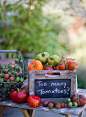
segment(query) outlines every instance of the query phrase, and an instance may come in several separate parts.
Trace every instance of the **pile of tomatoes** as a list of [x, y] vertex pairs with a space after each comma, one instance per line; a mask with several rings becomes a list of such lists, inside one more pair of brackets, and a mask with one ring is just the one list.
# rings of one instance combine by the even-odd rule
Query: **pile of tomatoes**
[[83, 106], [86, 104], [86, 99], [84, 95], [75, 94], [77, 95], [73, 95], [72, 98], [67, 98], [65, 102], [63, 101], [57, 101], [55, 100], [51, 102], [47, 101], [49, 100], [44, 100], [42, 103], [42, 105], [45, 107], [49, 107], [47, 108], [52, 109], [54, 107], [57, 109], [68, 107], [67, 108], [77, 107], [78, 105], [78, 107]]
[[[62, 60], [58, 55], [54, 55], [50, 56], [48, 52], [42, 52], [44, 53], [40, 53], [36, 56], [36, 60], [32, 61], [28, 67], [28, 70], [74, 70], [78, 68], [78, 64], [74, 59], [70, 58], [63, 58], [62, 56]], [[52, 73], [51, 75], [53, 75]]]
[[1, 66], [1, 63], [0, 65], [0, 82], [20, 82], [18, 81], [23, 82], [24, 81], [22, 67], [17, 63], [19, 62], [18, 59], [14, 59], [14, 63], [4, 64], [6, 65]]
[[5, 99], [9, 98], [9, 96], [10, 92], [14, 89], [18, 89], [16, 88], [21, 87], [23, 82], [24, 82], [23, 73], [22, 66], [18, 64], [20, 63], [18, 59], [14, 59], [14, 61], [12, 64], [11, 62], [8, 64], [3, 65], [3, 67], [0, 63], [0, 98]]

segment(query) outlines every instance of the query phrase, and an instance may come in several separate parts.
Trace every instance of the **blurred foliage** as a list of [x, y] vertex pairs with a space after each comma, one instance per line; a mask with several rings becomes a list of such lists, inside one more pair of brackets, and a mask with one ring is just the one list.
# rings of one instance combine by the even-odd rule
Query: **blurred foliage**
[[[4, 0], [4, 4], [0, 4], [1, 9], [0, 10], [1, 15], [0, 16], [1, 21], [0, 22], [1, 23], [0, 30], [0, 38], [6, 37], [7, 39], [6, 43], [2, 45], [2, 49], [16, 49], [20, 51], [21, 51], [22, 54], [27, 53], [34, 53], [35, 55], [40, 52], [44, 51], [48, 51], [51, 54], [57, 54], [60, 56], [67, 53], [68, 46], [68, 42], [67, 31], [63, 25], [62, 27], [61, 21], [59, 24], [59, 22], [61, 19], [61, 15], [59, 14], [56, 16], [44, 16], [42, 12], [42, 8], [44, 5], [46, 1], [44, 0], [36, 0], [27, 2], [27, 0], [23, 1], [24, 3], [21, 2], [21, 0], [16, 2], [12, 4], [8, 3], [7, 5], [7, 0]], [[66, 43], [62, 43], [61, 40], [62, 39], [59, 39], [59, 34], [65, 35], [63, 41]]]
[[[85, 83], [85, 75], [86, 77], [84, 65], [86, 62], [85, 57], [86, 59], [86, 51], [85, 53], [86, 47], [85, 48], [86, 42], [86, 26], [84, 29], [84, 33], [82, 32], [83, 33], [78, 32], [78, 35], [76, 34], [69, 35], [68, 31], [72, 24], [73, 19], [77, 13], [80, 13], [80, 9], [82, 12], [82, 8], [86, 13], [85, 9], [85, 4], [83, 4], [83, 0], [78, 0], [78, 3], [74, 4], [74, 0], [69, 1], [69, 0], [63, 1], [65, 0], [50, 0], [52, 1], [46, 0], [18, 0], [14, 1], [8, 0], [1, 0], [0, 7], [0, 38], [7, 38], [7, 41], [3, 44], [1, 44], [3, 50], [4, 49], [13, 50], [15, 49], [20, 51], [23, 55], [26, 53], [31, 53], [35, 56], [32, 57], [35, 58], [36, 54], [40, 52], [46, 51], [50, 53], [52, 56], [52, 54], [56, 54], [60, 56], [60, 58], [63, 54], [66, 58], [66, 56], [71, 56], [71, 57], [76, 59], [76, 60], [79, 64], [79, 68], [77, 69], [78, 83], [78, 87], [82, 88], [86, 88]], [[81, 4], [80, 8], [79, 6], [80, 2]], [[80, 31], [82, 30], [81, 28]]]

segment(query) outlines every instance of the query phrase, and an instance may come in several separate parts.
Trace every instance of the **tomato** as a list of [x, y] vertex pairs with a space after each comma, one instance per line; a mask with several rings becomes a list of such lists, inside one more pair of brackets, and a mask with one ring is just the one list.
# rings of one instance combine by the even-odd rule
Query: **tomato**
[[69, 70], [73, 70], [78, 68], [78, 63], [75, 61], [71, 61], [73, 60], [69, 61], [69, 65], [68, 68]]
[[0, 78], [0, 82], [4, 82], [4, 79], [2, 78]]
[[9, 77], [9, 75], [8, 74], [4, 74], [3, 78], [7, 80]]
[[59, 56], [57, 55], [53, 55], [49, 57], [48, 60], [48, 64], [53, 66], [53, 67], [59, 64], [60, 60]]
[[55, 106], [54, 105], [52, 102], [48, 104], [48, 108], [51, 109]]
[[75, 69], [79, 68], [78, 67], [78, 63], [75, 61], [76, 62]]
[[36, 59], [40, 61], [44, 64], [48, 61], [47, 60], [49, 57], [50, 56], [48, 52], [42, 52], [44, 53], [39, 53], [36, 57]]
[[14, 77], [12, 75], [9, 79], [9, 81], [14, 81]]
[[65, 107], [65, 103], [63, 102], [59, 103], [61, 104], [61, 108], [64, 108]]
[[20, 82], [24, 82], [24, 78], [20, 78]]
[[73, 58], [66, 58], [66, 63], [69, 63], [72, 59]]
[[14, 69], [15, 67], [15, 65], [11, 65], [10, 68]]
[[39, 60], [36, 60], [32, 61], [28, 67], [28, 70], [43, 70], [43, 66], [41, 62]]
[[74, 102], [77, 102], [78, 105], [76, 106], [84, 106], [85, 104], [85, 96], [83, 95], [75, 94], [77, 95], [73, 95], [71, 99], [73, 103]]
[[19, 60], [18, 59], [14, 59], [15, 64], [16, 63], [19, 63]]
[[32, 107], [38, 107], [41, 103], [41, 101], [40, 97], [39, 97], [35, 95], [30, 95], [27, 99], [28, 105]]
[[71, 102], [71, 99], [70, 98], [66, 98], [68, 99], [65, 101], [70, 102]]
[[27, 101], [28, 93], [26, 90], [21, 90], [20, 92], [16, 90], [15, 90], [10, 93], [10, 97], [13, 102], [19, 103], [23, 103]]
[[18, 72], [21, 74], [22, 75], [23, 74], [22, 70]]
[[72, 106], [72, 102], [68, 102], [67, 104], [67, 108], [71, 108]]
[[55, 106], [56, 109], [60, 109], [61, 108], [61, 104], [60, 103], [56, 103]]
[[77, 107], [78, 103], [77, 105], [77, 102], [73, 102], [73, 106], [76, 107]]
[[20, 81], [20, 77], [17, 77], [16, 80], [18, 83]]
[[66, 68], [66, 64], [63, 62], [62, 61], [59, 65], [59, 69], [61, 70], [65, 70]]
[[7, 73], [8, 73], [8, 69], [5, 69], [4, 72]]
[[[54, 68], [52, 66], [46, 65], [45, 65], [44, 70], [54, 70]], [[53, 75], [55, 73], [48, 73], [49, 75]]]
[[44, 107], [48, 107], [49, 101], [48, 100], [44, 100], [42, 103]]

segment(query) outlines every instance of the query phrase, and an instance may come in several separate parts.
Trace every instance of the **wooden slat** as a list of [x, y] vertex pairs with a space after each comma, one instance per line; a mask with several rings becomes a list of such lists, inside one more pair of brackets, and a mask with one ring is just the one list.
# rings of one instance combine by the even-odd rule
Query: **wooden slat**
[[9, 106], [3, 106], [3, 110], [7, 109]]
[[0, 117], [3, 117], [3, 107], [4, 106], [0, 105]]
[[35, 110], [27, 109], [29, 110], [27, 110], [30, 116], [31, 117], [33, 117], [35, 112]]
[[26, 109], [24, 109], [20, 108], [21, 111], [24, 116], [25, 117], [30, 117]]
[[84, 110], [77, 116], [79, 117], [83, 117]]
[[68, 114], [65, 114], [65, 117], [72, 117]]

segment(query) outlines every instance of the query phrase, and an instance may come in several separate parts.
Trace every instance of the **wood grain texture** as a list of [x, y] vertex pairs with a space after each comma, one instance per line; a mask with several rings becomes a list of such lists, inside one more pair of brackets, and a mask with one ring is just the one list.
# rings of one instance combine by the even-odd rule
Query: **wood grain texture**
[[3, 105], [0, 105], [0, 117], [3, 117]]

